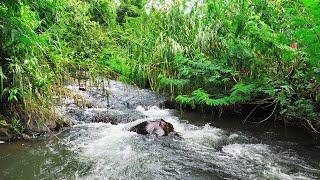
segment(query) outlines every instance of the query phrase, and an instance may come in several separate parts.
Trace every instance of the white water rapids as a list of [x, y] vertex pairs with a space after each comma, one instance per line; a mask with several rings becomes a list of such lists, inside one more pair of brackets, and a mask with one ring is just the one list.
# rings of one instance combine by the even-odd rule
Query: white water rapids
[[[12, 179], [16, 180], [31, 179], [131, 179], [197, 179], [201, 180], [208, 179], [320, 179], [320, 158], [317, 152], [320, 148], [316, 145], [310, 148], [303, 146], [302, 141], [295, 142], [288, 139], [261, 137], [256, 134], [250, 134], [231, 123], [231, 128], [218, 128], [209, 123], [216, 123], [213, 119], [205, 119], [199, 114], [195, 113], [191, 114], [185, 113], [179, 114], [177, 110], [162, 109], [157, 106], [163, 102], [163, 98], [156, 95], [148, 90], [143, 90], [111, 80], [108, 90], [110, 94], [110, 107], [106, 102], [106, 98], [100, 94], [101, 88], [92, 88], [85, 91], [79, 91], [77, 86], [66, 86], [69, 90], [84, 98], [88, 105], [80, 106], [71, 99], [65, 99], [60, 108], [63, 116], [77, 122], [73, 127], [67, 128], [56, 137], [46, 141], [24, 142], [18, 142], [11, 144], [0, 144], [0, 179]], [[147, 136], [141, 135], [128, 131], [131, 127], [145, 120], [150, 120], [162, 118], [172, 124], [181, 137], [170, 135], [166, 137]], [[262, 127], [254, 127], [258, 129], [250, 129], [249, 132], [254, 132]], [[296, 131], [293, 139], [300, 139]], [[261, 136], [270, 135], [268, 131]]]
[[[171, 110], [152, 107], [145, 109], [139, 105], [136, 109], [148, 117], [126, 124], [114, 125], [102, 123], [88, 123], [76, 125], [72, 130], [64, 135], [60, 145], [64, 147], [71, 157], [58, 167], [52, 171], [54, 172], [67, 167], [75, 161], [79, 164], [86, 164], [83, 169], [76, 167], [75, 176], [67, 176], [63, 178], [88, 179], [215, 179], [220, 178], [233, 179], [237, 178], [244, 179], [316, 179], [320, 172], [312, 167], [308, 165], [293, 154], [289, 150], [258, 143], [252, 143], [249, 138], [237, 133], [230, 134], [220, 129], [211, 126], [207, 124], [202, 127], [195, 126], [174, 116]], [[181, 134], [182, 138], [172, 136], [166, 137], [144, 136], [128, 131], [129, 128], [138, 123], [147, 119], [157, 119], [162, 118], [173, 124], [175, 130]], [[61, 153], [57, 145], [50, 146], [52, 153]], [[50, 161], [47, 165], [48, 169], [52, 170], [52, 165]], [[49, 171], [45, 171], [44, 176]], [[57, 175], [57, 179], [62, 177]]]

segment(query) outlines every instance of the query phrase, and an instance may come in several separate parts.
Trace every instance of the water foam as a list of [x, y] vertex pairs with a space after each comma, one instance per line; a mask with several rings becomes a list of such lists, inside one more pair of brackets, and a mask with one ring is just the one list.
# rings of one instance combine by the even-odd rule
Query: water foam
[[[257, 179], [261, 178], [278, 179], [309, 179], [314, 177], [305, 174], [306, 168], [294, 164], [304, 162], [294, 158], [284, 152], [278, 152], [275, 147], [264, 144], [251, 143], [248, 139], [242, 135], [235, 132], [231, 134], [223, 130], [207, 124], [201, 127], [190, 124], [173, 115], [172, 110], [165, 109], [161, 109], [155, 106], [147, 108], [139, 106], [135, 109], [147, 117], [130, 123], [124, 124], [114, 125], [102, 123], [88, 123], [75, 125], [72, 131], [64, 141], [64, 145], [77, 156], [77, 161], [90, 164], [90, 168], [86, 174], [82, 175], [80, 174], [76, 175], [76, 179], [124, 179], [128, 178], [137, 179], [186, 179], [195, 178], [210, 179], [214, 174], [218, 178], [226, 178]], [[128, 131], [129, 128], [141, 122], [161, 118], [172, 123], [176, 131], [180, 133], [183, 138], [181, 139], [171, 136], [158, 138], [154, 136], [144, 136]]]

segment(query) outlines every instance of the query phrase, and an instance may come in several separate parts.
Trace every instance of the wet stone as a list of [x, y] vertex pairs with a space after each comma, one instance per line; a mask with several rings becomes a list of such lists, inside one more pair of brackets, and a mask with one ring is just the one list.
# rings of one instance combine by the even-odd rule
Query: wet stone
[[[117, 81], [110, 81], [108, 86], [106, 82], [104, 88], [88, 86], [86, 91], [80, 90], [77, 85], [70, 85], [65, 87], [68, 89], [74, 94], [73, 97], [77, 97], [72, 99], [65, 98], [60, 108], [60, 114], [64, 117], [71, 119], [77, 122], [101, 122], [115, 124], [132, 122], [138, 119], [141, 119], [147, 117], [140, 112], [135, 109], [139, 106], [145, 107], [158, 106], [162, 104], [166, 101], [166, 98], [158, 95], [151, 91], [146, 89], [140, 89], [133, 86], [127, 85]], [[104, 89], [108, 92], [107, 93], [102, 90]]]

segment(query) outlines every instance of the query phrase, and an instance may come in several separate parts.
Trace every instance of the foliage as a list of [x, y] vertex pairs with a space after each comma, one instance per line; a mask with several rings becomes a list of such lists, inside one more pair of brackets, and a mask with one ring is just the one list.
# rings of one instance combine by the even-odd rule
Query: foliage
[[5, 127], [11, 130], [16, 133], [20, 134], [24, 132], [24, 128], [23, 128], [19, 119], [15, 118], [13, 118], [10, 123], [9, 125], [5, 120], [0, 120], [0, 127]]
[[45, 0], [5, 0], [0, 3], [0, 87], [1, 104], [4, 108], [0, 110], [0, 114], [10, 117], [17, 117], [25, 128], [33, 120], [44, 124], [53, 105], [51, 97], [58, 94], [54, 89], [61, 86], [67, 78], [76, 76], [76, 72], [80, 70], [88, 71], [92, 79], [104, 77], [117, 77], [123, 81], [152, 89], [160, 93], [168, 93], [179, 103], [184, 106], [209, 106], [222, 108], [235, 105], [272, 103], [275, 107], [273, 114], [290, 123], [301, 122], [314, 130], [320, 126], [319, 112], [320, 90], [320, 53], [320, 25], [319, 2], [311, 0], [285, 1], [252, 0], [206, 1], [160, 1], [126, 0], [115, 1], [109, 0], [63, 0], [59, 1]]
[[[314, 130], [314, 126], [319, 126], [319, 93], [319, 55], [318, 51], [320, 44], [319, 37], [319, 3], [310, 0], [290, 1], [245, 1], [233, 0], [229, 1], [191, 1], [173, 2], [169, 4], [165, 2], [157, 3], [149, 0], [146, 5], [147, 10], [142, 9], [139, 17], [128, 19], [122, 24], [124, 28], [116, 31], [113, 35], [117, 40], [117, 48], [126, 53], [121, 53], [121, 57], [110, 61], [111, 69], [115, 69], [120, 74], [140, 85], [149, 85], [153, 90], [170, 93], [178, 103], [184, 106], [190, 106], [194, 108], [199, 105], [212, 106], [220, 108], [233, 105], [270, 103], [275, 106], [275, 114], [290, 123], [297, 125], [296, 121], [300, 122]], [[136, 77], [139, 72], [144, 75]]]
[[[106, 44], [108, 43], [107, 34], [103, 31], [102, 27], [109, 26], [115, 22], [115, 8], [110, 1], [104, 0], [97, 0], [93, 2], [84, 2], [76, 0], [64, 0], [60, 1], [44, 0], [38, 0], [34, 1], [22, 0], [16, 1], [6, 0], [1, 2], [0, 7], [0, 41], [1, 45], [0, 50], [0, 92], [0, 103], [3, 108], [0, 110], [0, 114], [6, 115], [8, 120], [13, 116], [22, 120], [18, 122], [14, 118], [10, 121], [14, 130], [17, 130], [17, 124], [20, 124], [27, 128], [31, 121], [37, 121], [37, 124], [42, 125], [47, 121], [55, 120], [46, 118], [51, 117], [52, 101], [51, 97], [58, 93], [54, 90], [57, 85], [62, 84], [65, 79], [75, 74], [77, 70], [82, 69], [90, 71], [92, 76], [108, 76], [108, 68], [105, 63], [108, 59], [108, 50]], [[111, 6], [109, 9], [102, 9]]]

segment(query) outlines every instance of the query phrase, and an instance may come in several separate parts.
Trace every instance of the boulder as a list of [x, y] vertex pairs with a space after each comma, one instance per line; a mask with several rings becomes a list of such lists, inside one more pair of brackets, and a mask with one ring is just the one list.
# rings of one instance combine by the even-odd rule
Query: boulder
[[174, 128], [172, 124], [162, 119], [158, 119], [160, 120], [145, 121], [131, 128], [130, 129], [129, 131], [138, 133], [139, 134], [145, 135], [149, 134], [153, 134], [157, 136], [167, 136], [169, 133], [174, 132]]

